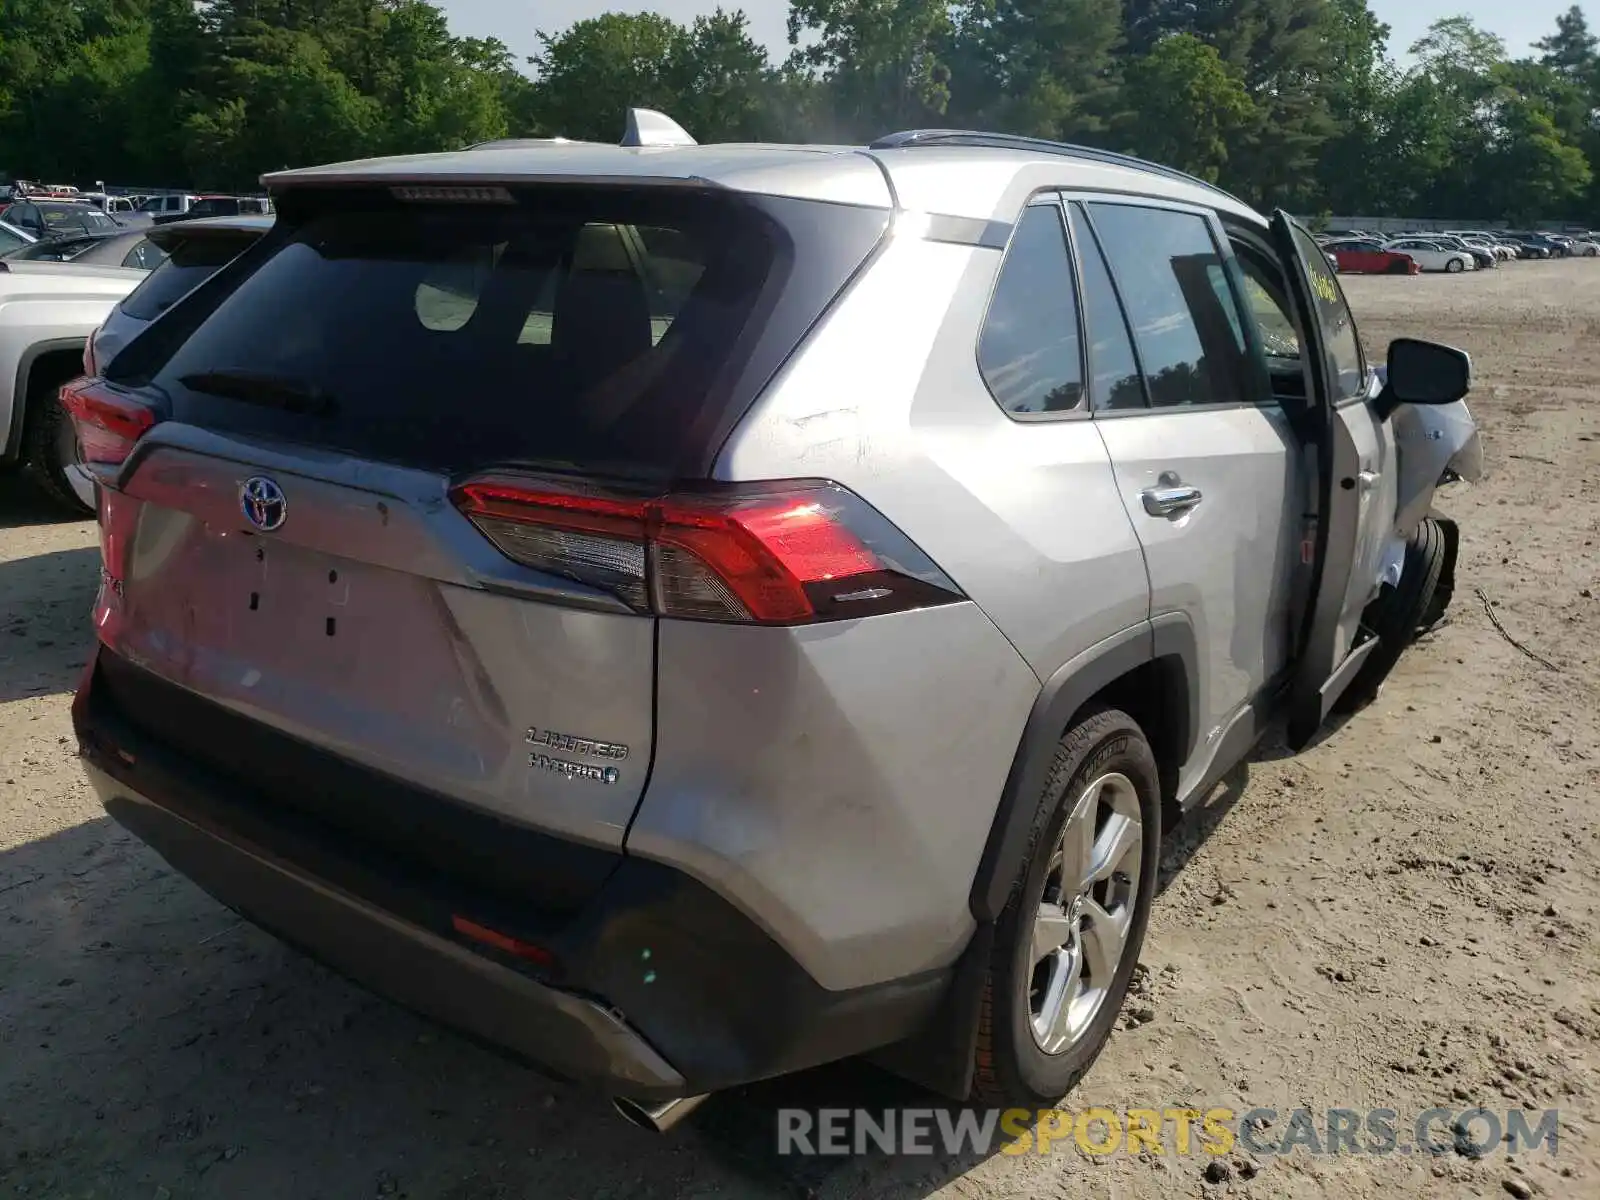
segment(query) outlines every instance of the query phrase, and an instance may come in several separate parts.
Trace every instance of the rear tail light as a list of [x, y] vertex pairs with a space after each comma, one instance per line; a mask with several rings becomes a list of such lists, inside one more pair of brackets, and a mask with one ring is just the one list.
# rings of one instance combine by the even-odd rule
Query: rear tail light
[[74, 422], [83, 462], [91, 464], [116, 465], [125, 461], [140, 437], [156, 423], [156, 413], [148, 406], [113, 390], [98, 379], [80, 379], [64, 387], [60, 394], [60, 402]]
[[608, 592], [639, 612], [668, 617], [757, 624], [794, 625], [927, 607], [963, 599], [957, 587], [906, 536], [850, 491], [827, 482], [781, 483], [717, 493], [686, 493], [647, 498], [568, 490], [541, 482], [501, 478], [465, 483], [452, 491], [452, 501], [499, 551], [516, 562]]

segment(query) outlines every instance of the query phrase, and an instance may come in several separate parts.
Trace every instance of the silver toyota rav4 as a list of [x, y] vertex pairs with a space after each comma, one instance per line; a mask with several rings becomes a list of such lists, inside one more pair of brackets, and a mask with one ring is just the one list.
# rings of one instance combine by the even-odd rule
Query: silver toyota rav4
[[664, 1128], [712, 1091], [862, 1053], [955, 1097], [1035, 1105], [1061, 1098], [1105, 1043], [1128, 988], [1152, 906], [1162, 834], [1282, 717], [1297, 749], [1336, 711], [1369, 699], [1416, 630], [1450, 599], [1457, 534], [1429, 514], [1436, 485], [1479, 469], [1464, 353], [1397, 341], [1384, 371], [1369, 368], [1338, 282], [1307, 232], [1179, 172], [1101, 151], [985, 134], [916, 130], [860, 147], [695, 144], [667, 119], [636, 111], [623, 145], [526, 141], [277, 173], [274, 230], [152, 323], [97, 376], [62, 393], [99, 483], [104, 576], [94, 619], [99, 644], [73, 710], [87, 769], [109, 812], [222, 902], [377, 991], [613, 1096], [635, 1119]]

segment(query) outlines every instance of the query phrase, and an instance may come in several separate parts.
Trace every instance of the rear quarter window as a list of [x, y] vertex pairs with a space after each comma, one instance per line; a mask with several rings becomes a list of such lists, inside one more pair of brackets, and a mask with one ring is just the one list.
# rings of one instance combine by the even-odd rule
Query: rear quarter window
[[[121, 309], [125, 314], [139, 320], [152, 321], [235, 257], [255, 239], [207, 237], [180, 242], [166, 259], [154, 265], [154, 271], [122, 302]], [[159, 256], [160, 251], [152, 242], [140, 243]]]

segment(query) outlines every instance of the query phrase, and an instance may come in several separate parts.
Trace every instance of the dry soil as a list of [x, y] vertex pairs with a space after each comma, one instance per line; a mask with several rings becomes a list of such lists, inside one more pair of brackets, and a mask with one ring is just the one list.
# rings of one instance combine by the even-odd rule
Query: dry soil
[[[1474, 353], [1489, 478], [1441, 499], [1466, 530], [1460, 588], [1448, 623], [1410, 651], [1379, 701], [1299, 758], [1266, 749], [1173, 837], [1129, 1021], [1068, 1105], [1280, 1109], [1267, 1141], [1297, 1106], [1397, 1109], [1403, 1137], [1413, 1116], [1431, 1107], [1561, 1109], [1558, 1153], [1355, 1156], [1144, 1156], [1089, 1160], [1067, 1143], [1048, 1156], [806, 1160], [775, 1155], [775, 1109], [818, 1102], [927, 1103], [917, 1093], [864, 1066], [847, 1065], [717, 1098], [665, 1139], [620, 1124], [601, 1101], [502, 1061], [346, 984], [224, 911], [101, 814], [82, 779], [70, 734], [68, 700], [89, 646], [88, 612], [98, 573], [93, 526], [58, 520], [15, 484], [0, 489], [0, 1196], [292, 1198], [691, 1197], [1158, 1197], [1600, 1196], [1600, 958], [1595, 939], [1600, 842], [1593, 808], [1600, 774], [1600, 262], [1521, 264], [1470, 276], [1347, 281], [1369, 348], [1403, 332], [1451, 341]], [[1505, 630], [1550, 665], [1522, 653], [1490, 623], [1491, 607]]]

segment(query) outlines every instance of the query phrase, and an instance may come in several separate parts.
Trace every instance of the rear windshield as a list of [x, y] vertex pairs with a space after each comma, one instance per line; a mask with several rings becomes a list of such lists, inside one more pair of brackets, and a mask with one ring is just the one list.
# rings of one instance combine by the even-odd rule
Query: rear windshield
[[[138, 320], [151, 321], [238, 255], [259, 236], [242, 234], [237, 237], [211, 235], [179, 242], [169, 255], [122, 303], [122, 312]], [[142, 244], [158, 254], [158, 247], [148, 242]]]
[[[788, 255], [783, 227], [746, 204], [701, 194], [567, 188], [524, 193], [516, 202], [454, 206], [368, 201], [362, 207], [289, 215], [282, 244], [224, 297], [165, 362], [137, 367], [169, 399], [174, 419], [304, 442], [429, 469], [456, 470], [496, 461], [521, 460], [561, 467], [655, 474], [671, 469], [705, 428], [705, 417], [761, 329], [764, 298]], [[871, 245], [856, 246], [853, 267]]]

